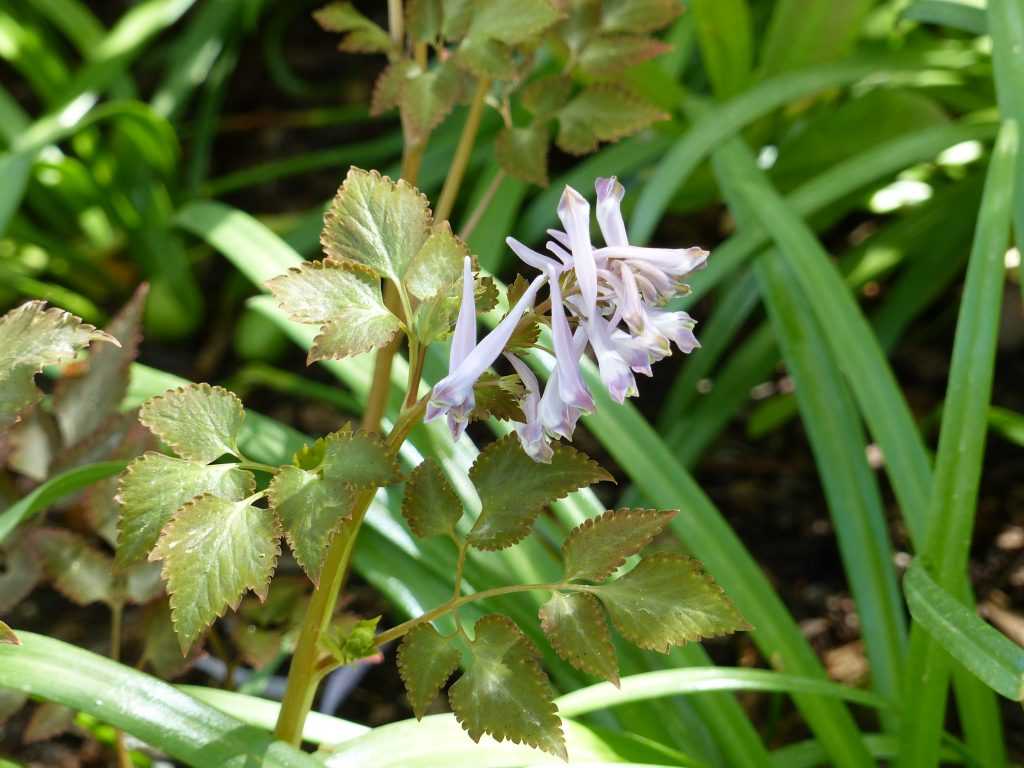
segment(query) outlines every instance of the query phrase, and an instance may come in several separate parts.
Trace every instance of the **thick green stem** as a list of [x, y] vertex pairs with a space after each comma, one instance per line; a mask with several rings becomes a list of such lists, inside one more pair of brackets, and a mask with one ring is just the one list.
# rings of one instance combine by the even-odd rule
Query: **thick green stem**
[[449, 219], [471, 155], [479, 127], [486, 96], [490, 88], [490, 79], [483, 78], [478, 81], [477, 87], [457, 148], [434, 213], [437, 220], [441, 221]]

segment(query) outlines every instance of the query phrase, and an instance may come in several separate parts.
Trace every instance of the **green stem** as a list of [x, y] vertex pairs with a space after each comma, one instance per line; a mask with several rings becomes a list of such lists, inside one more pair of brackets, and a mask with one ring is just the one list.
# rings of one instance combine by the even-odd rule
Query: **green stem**
[[435, 210], [435, 220], [442, 221], [449, 219], [471, 155], [479, 127], [486, 96], [490, 88], [490, 79], [480, 78], [455, 154]]
[[380, 647], [403, 636], [420, 624], [432, 621], [467, 604], [507, 594], [530, 591], [595, 591], [592, 586], [564, 582], [521, 585], [511, 585], [489, 589], [468, 595], [453, 598], [416, 618], [398, 625], [378, 635], [374, 641], [375, 646]]
[[280, 471], [280, 467], [270, 465], [258, 462], [251, 461], [243, 458], [237, 467], [240, 469], [245, 469], [261, 471], [271, 474], [275, 474]]

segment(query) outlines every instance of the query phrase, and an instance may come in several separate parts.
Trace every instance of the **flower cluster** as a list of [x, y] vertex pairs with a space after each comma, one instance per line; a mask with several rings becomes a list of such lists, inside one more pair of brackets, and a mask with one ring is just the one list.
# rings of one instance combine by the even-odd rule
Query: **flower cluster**
[[[571, 440], [579, 415], [593, 411], [594, 401], [582, 375], [581, 360], [588, 345], [595, 356], [603, 384], [618, 403], [637, 394], [635, 374], [652, 375], [651, 364], [671, 354], [671, 343], [687, 354], [700, 345], [692, 332], [696, 323], [686, 312], [666, 310], [663, 304], [686, 289], [681, 279], [705, 265], [709, 253], [701, 248], [667, 249], [630, 246], [620, 208], [625, 189], [614, 177], [596, 179], [598, 225], [606, 245], [594, 248], [590, 235], [590, 203], [574, 189], [566, 186], [557, 210], [564, 230], [547, 230], [553, 239], [545, 244], [551, 256], [535, 252], [510, 236], [506, 241], [520, 259], [540, 272], [504, 319], [483, 339], [477, 343], [471, 264], [467, 258], [464, 270], [464, 293], [451, 350], [449, 374], [435, 386], [428, 408], [427, 421], [446, 414], [453, 436], [460, 436], [474, 407], [473, 385], [503, 352], [523, 382], [526, 393], [522, 406], [526, 422], [515, 425], [524, 450], [537, 461], [549, 461], [552, 454], [550, 440], [559, 437]], [[513, 332], [545, 283], [549, 284], [551, 333], [556, 364], [543, 392], [535, 375], [523, 361], [505, 350]]]

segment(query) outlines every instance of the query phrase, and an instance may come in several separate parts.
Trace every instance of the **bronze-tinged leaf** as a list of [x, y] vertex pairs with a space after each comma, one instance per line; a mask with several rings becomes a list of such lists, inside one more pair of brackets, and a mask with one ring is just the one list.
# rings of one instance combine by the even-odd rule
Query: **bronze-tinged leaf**
[[559, 129], [557, 139], [558, 146], [568, 153], [579, 155], [593, 152], [601, 141], [615, 141], [638, 132], [656, 121], [667, 119], [668, 115], [621, 86], [609, 84], [601, 84], [587, 87], [558, 112]]
[[376, 79], [371, 97], [370, 116], [378, 116], [398, 107], [400, 100], [404, 83], [407, 78], [416, 72], [418, 68], [414, 61], [406, 58], [401, 58], [390, 63], [380, 74]]
[[581, 671], [603, 678], [619, 686], [618, 663], [604, 611], [600, 603], [593, 595], [582, 592], [564, 593], [555, 592], [539, 611], [541, 626], [549, 642], [559, 656]]
[[20, 641], [12, 629], [7, 624], [0, 620], [0, 643], [15, 645], [20, 645]]
[[43, 570], [37, 554], [28, 543], [28, 535], [16, 533], [6, 541], [4, 549], [0, 553], [0, 615], [7, 615], [25, 598], [32, 592], [43, 577]]
[[247, 501], [232, 501], [205, 494], [182, 507], [166, 527], [150, 556], [151, 560], [163, 559], [163, 574], [170, 597], [172, 620], [183, 654], [187, 652], [197, 637], [228, 608], [235, 609], [246, 590], [250, 589], [264, 600], [280, 552], [279, 541], [281, 534], [278, 521], [271, 510], [254, 507]]
[[113, 559], [88, 543], [83, 537], [68, 530], [55, 528], [40, 528], [33, 531], [30, 537], [31, 545], [39, 555], [44, 571], [57, 590], [74, 603], [84, 606], [96, 602], [111, 603], [114, 596], [113, 571]]
[[509, 434], [491, 444], [481, 452], [470, 471], [470, 478], [476, 487], [482, 506], [481, 512], [468, 537], [470, 544], [479, 549], [494, 550], [512, 546], [530, 533], [535, 519], [544, 506], [565, 496], [570, 492], [597, 482], [612, 480], [611, 476], [589, 457], [565, 444], [554, 444], [551, 462], [546, 464], [535, 462], [523, 451], [516, 435]]
[[627, 32], [637, 34], [648, 33], [665, 27], [683, 12], [684, 6], [680, 0], [603, 0], [601, 25], [605, 30], [613, 32]]
[[706, 638], [726, 635], [749, 627], [720, 586], [704, 572], [698, 562], [685, 556], [665, 553], [652, 555], [641, 560], [634, 569], [618, 579], [593, 588], [594, 592], [604, 605], [617, 629], [631, 642], [641, 648], [667, 653], [670, 648]]
[[401, 471], [396, 461], [390, 454], [382, 438], [378, 435], [359, 430], [355, 431], [347, 427], [330, 434], [325, 438], [323, 463], [321, 469], [324, 479], [333, 483], [340, 483], [359, 488], [390, 485], [401, 480]]
[[0, 429], [5, 429], [18, 421], [24, 411], [35, 403], [42, 395], [35, 385], [34, 378], [45, 366], [70, 361], [79, 350], [97, 340], [118, 345], [117, 340], [67, 312], [56, 308], [47, 309], [44, 301], [29, 301], [0, 317]]
[[464, 38], [455, 51], [453, 61], [459, 67], [477, 77], [495, 80], [514, 80], [520, 75], [519, 66], [513, 47], [501, 41], [478, 35]]
[[475, 635], [464, 663], [464, 674], [449, 688], [449, 700], [456, 718], [475, 742], [485, 733], [500, 741], [508, 740], [539, 748], [566, 760], [567, 756], [563, 731], [554, 701], [554, 690], [539, 663], [537, 650], [511, 619], [501, 615], [489, 615], [479, 620], [474, 627]]
[[479, 37], [496, 40], [511, 45], [517, 45], [536, 40], [544, 31], [563, 16], [550, 0], [517, 0], [513, 13], [505, 0], [476, 0], [472, 5], [473, 9], [472, 16], [467, 33], [469, 37]]
[[201, 644], [193, 647], [184, 658], [171, 621], [170, 607], [167, 600], [160, 600], [145, 607], [143, 624], [144, 640], [141, 664], [145, 665], [159, 677], [165, 680], [174, 680], [187, 672], [203, 652]]
[[520, 403], [525, 391], [519, 377], [514, 375], [500, 376], [492, 372], [485, 372], [478, 380], [474, 388], [475, 406], [470, 415], [471, 420], [481, 420], [491, 418], [521, 422], [526, 422]]
[[639, 552], [665, 529], [675, 515], [675, 511], [624, 508], [608, 511], [597, 517], [586, 520], [570, 532], [562, 546], [562, 552], [566, 580], [583, 579], [593, 581], [602, 581], [623, 565], [628, 557]]
[[23, 743], [27, 745], [50, 740], [71, 730], [74, 726], [75, 711], [69, 707], [53, 702], [42, 702], [35, 708], [23, 733], [22, 738]]
[[578, 65], [581, 72], [594, 77], [617, 76], [627, 69], [671, 50], [671, 46], [654, 38], [638, 35], [605, 34], [596, 36], [590, 39], [578, 59]]
[[548, 128], [544, 121], [538, 121], [524, 128], [504, 128], [500, 131], [495, 143], [495, 156], [502, 169], [511, 176], [541, 186], [548, 186], [547, 161], [550, 136]]
[[451, 59], [425, 71], [417, 69], [406, 70], [400, 84], [398, 99], [407, 141], [413, 143], [423, 142], [451, 111], [462, 96], [466, 83], [465, 76]]
[[408, 698], [417, 719], [422, 719], [440, 690], [460, 664], [460, 652], [450, 638], [442, 636], [430, 623], [424, 623], [413, 628], [403, 639], [397, 654], [398, 669], [406, 689]]
[[426, 458], [412, 473], [406, 485], [401, 508], [402, 515], [416, 535], [423, 538], [439, 535], [455, 536], [455, 527], [463, 513], [462, 503], [438, 464], [432, 458]]
[[411, 39], [416, 42], [435, 42], [441, 37], [444, 18], [444, 4], [442, 0], [409, 0], [406, 5], [406, 16], [408, 33]]
[[524, 107], [539, 118], [545, 118], [554, 114], [567, 103], [572, 92], [572, 79], [565, 74], [541, 76], [523, 88], [521, 94], [521, 100]]
[[341, 51], [355, 53], [376, 53], [389, 51], [393, 46], [390, 36], [385, 30], [362, 14], [349, 2], [332, 2], [313, 13], [314, 18], [323, 29], [330, 32], [345, 33], [338, 47]]
[[205, 464], [226, 455], [237, 455], [237, 436], [244, 419], [244, 408], [237, 396], [222, 387], [199, 383], [180, 387], [150, 398], [140, 407], [139, 420], [180, 457]]

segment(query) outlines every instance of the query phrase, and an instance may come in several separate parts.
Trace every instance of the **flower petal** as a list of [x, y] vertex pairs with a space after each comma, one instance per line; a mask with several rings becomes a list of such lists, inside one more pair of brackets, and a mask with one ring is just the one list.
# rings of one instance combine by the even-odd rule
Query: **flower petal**
[[598, 178], [595, 182], [595, 188], [597, 195], [597, 217], [599, 226], [607, 246], [628, 246], [628, 238], [620, 207], [625, 191], [624, 187], [618, 181], [615, 176], [604, 178]]
[[477, 341], [476, 311], [474, 294], [475, 288], [472, 270], [472, 261], [470, 256], [466, 256], [464, 260], [462, 298], [450, 348], [449, 371], [454, 370], [463, 362], [475, 346]]
[[558, 206], [558, 213], [569, 239], [578, 284], [585, 303], [586, 315], [590, 316], [595, 312], [597, 289], [596, 266], [590, 236], [590, 205], [573, 187], [566, 186]]
[[607, 322], [600, 315], [588, 319], [586, 325], [590, 342], [596, 356], [602, 381], [611, 395], [617, 402], [622, 403], [627, 396], [635, 396], [638, 392], [630, 365], [613, 343]]
[[521, 260], [528, 265], [542, 272], [553, 269], [559, 274], [572, 264], [559, 263], [547, 256], [532, 250], [516, 239], [511, 237], [506, 237], [506, 243]]
[[650, 248], [625, 245], [627, 246], [610, 246], [598, 249], [594, 253], [595, 257], [642, 261], [667, 273], [676, 276], [681, 276], [704, 266], [710, 253], [698, 247], [679, 249]]
[[551, 324], [556, 360], [556, 367], [559, 373], [560, 398], [567, 404], [585, 411], [592, 411], [594, 406], [592, 398], [583, 381], [579, 364], [582, 347], [577, 349], [566, 317], [561, 290], [557, 276], [552, 271], [549, 275], [551, 297]]

